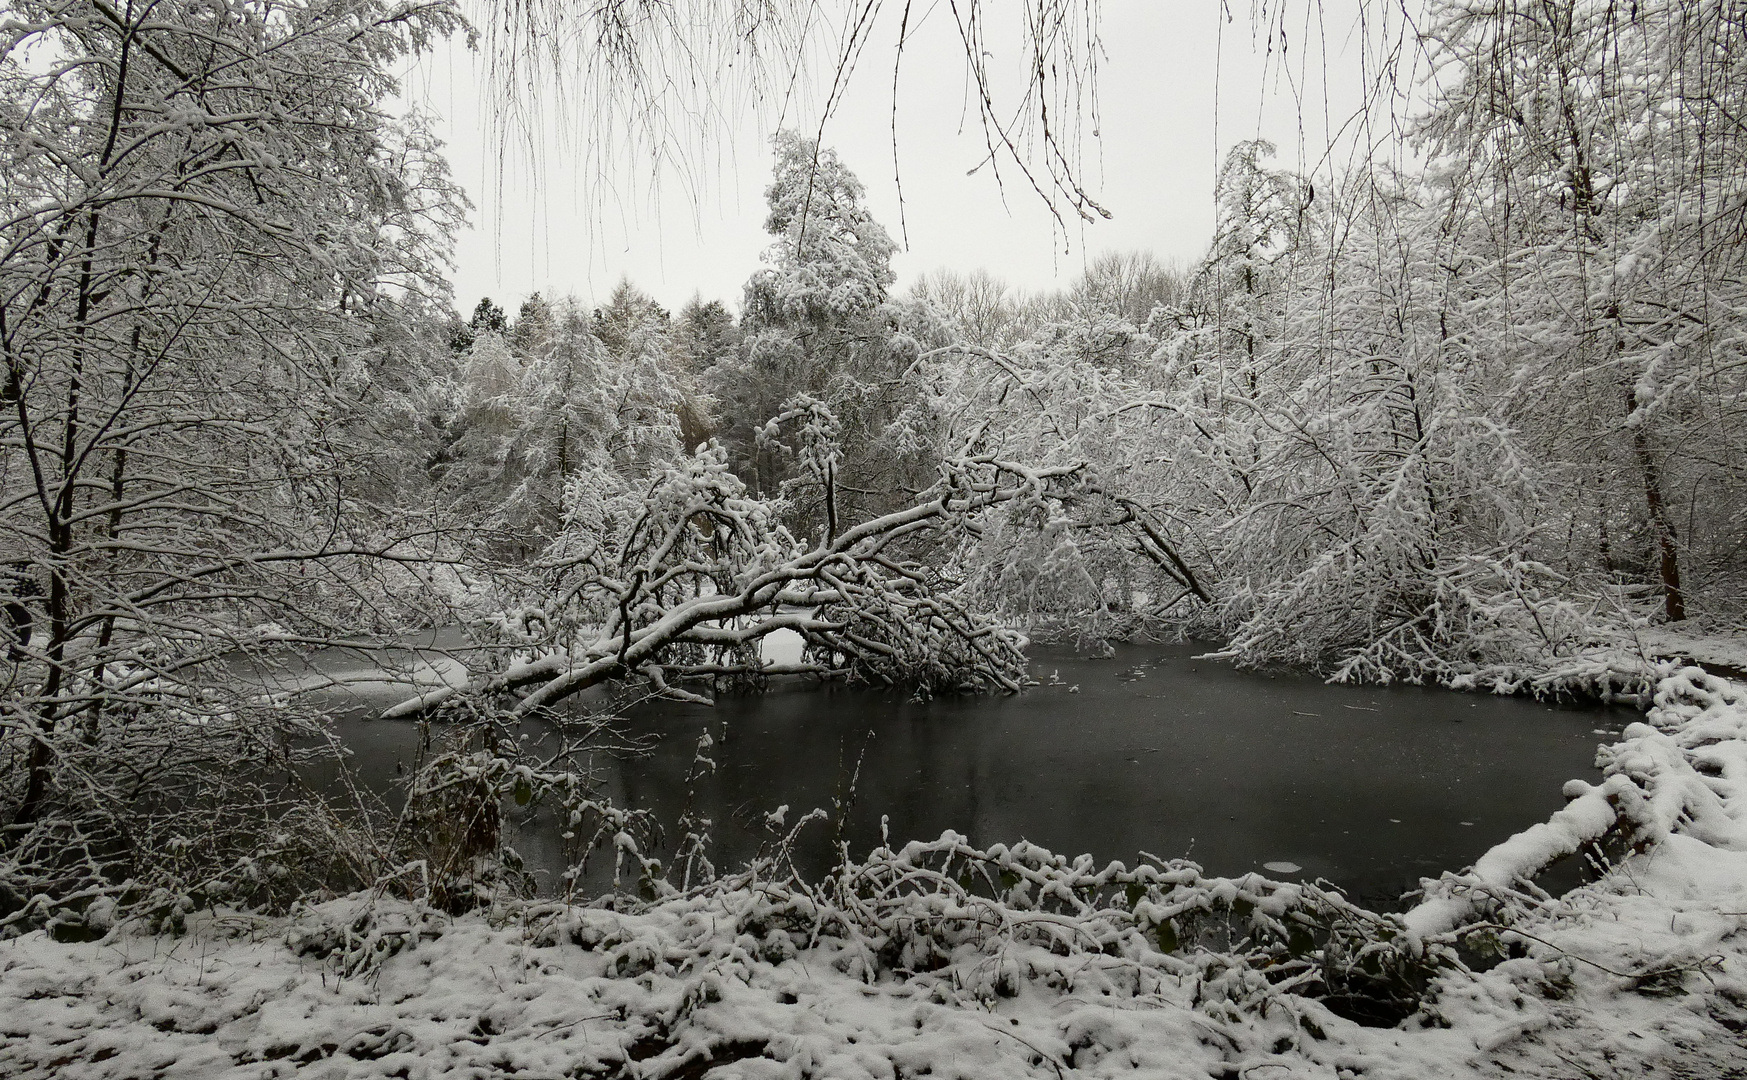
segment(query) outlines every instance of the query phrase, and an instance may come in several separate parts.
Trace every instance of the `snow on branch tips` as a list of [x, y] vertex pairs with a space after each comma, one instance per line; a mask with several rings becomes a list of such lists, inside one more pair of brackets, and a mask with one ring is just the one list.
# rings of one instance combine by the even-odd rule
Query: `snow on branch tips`
[[[1032, 467], [982, 454], [950, 458], [941, 464], [938, 480], [907, 508], [854, 525], [809, 549], [780, 524], [782, 501], [752, 498], [729, 469], [726, 452], [713, 442], [651, 482], [639, 510], [600, 529], [571, 521], [546, 552], [539, 581], [522, 607], [499, 621], [521, 627], [517, 658], [497, 671], [477, 674], [463, 686], [438, 689], [391, 707], [387, 716], [418, 715], [457, 697], [515, 695], [520, 713], [554, 705], [577, 692], [611, 681], [639, 680], [666, 697], [706, 701], [713, 686], [789, 673], [913, 687], [920, 693], [1019, 689], [1024, 676], [1023, 637], [970, 607], [942, 559], [928, 558], [979, 532], [979, 515], [1002, 504], [1057, 504], [1080, 487], [1078, 464]], [[798, 633], [806, 645], [798, 661], [776, 662], [761, 657], [760, 642], [778, 629]]]

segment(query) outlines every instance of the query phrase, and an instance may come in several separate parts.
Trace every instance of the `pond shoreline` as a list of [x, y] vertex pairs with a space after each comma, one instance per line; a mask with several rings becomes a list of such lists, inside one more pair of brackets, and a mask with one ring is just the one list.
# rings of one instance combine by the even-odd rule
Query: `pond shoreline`
[[[1490, 1077], [1510, 1075], [1725, 1075], [1747, 1058], [1747, 854], [1747, 795], [1707, 779], [1747, 761], [1747, 692], [1692, 669], [1662, 681], [1655, 710], [1609, 747], [1607, 783], [1626, 833], [1637, 841], [1600, 881], [1555, 901], [1480, 874], [1444, 874], [1433, 902], [1461, 901], [1455, 919], [1377, 916], [1368, 937], [1388, 963], [1426, 976], [1399, 1021], [1355, 1015], [1317, 979], [1276, 984], [1259, 958], [1289, 953], [1198, 948], [1148, 929], [1180, 916], [1141, 897], [1084, 919], [1038, 918], [1032, 898], [940, 904], [950, 888], [891, 895], [909, 914], [887, 924], [919, 945], [931, 935], [960, 943], [922, 970], [919, 954], [876, 943], [876, 924], [820, 892], [766, 879], [620, 909], [516, 904], [458, 917], [361, 893], [275, 920], [225, 912], [193, 917], [182, 939], [117, 928], [104, 943], [59, 943], [40, 931], [0, 944], [0, 1066], [12, 1076], [259, 1075], [315, 1066], [332, 1076], [446, 1075], [481, 1069], [513, 1075], [822, 1075], [895, 1079], [951, 1064], [970, 1080], [1075, 1070], [1090, 1075], [1243, 1076]], [[1240, 919], [1246, 883], [1205, 881], [1207, 903]], [[1459, 949], [1498, 948], [1503, 962], [1461, 964]], [[1499, 849], [1533, 847], [1531, 829]]]
[[[625, 713], [623, 732], [660, 740], [651, 754], [629, 760], [599, 755], [591, 765], [613, 805], [648, 810], [670, 830], [688, 813], [712, 820], [710, 858], [720, 868], [738, 868], [768, 841], [761, 817], [787, 804], [791, 821], [818, 806], [834, 823], [811, 826], [797, 850], [798, 865], [817, 876], [835, 864], [838, 839], [862, 854], [877, 845], [884, 817], [894, 838], [931, 837], [953, 828], [980, 844], [1030, 841], [1051, 849], [1131, 861], [1140, 851], [1193, 859], [1220, 875], [1258, 871], [1268, 862], [1294, 864], [1301, 880], [1332, 880], [1373, 906], [1390, 907], [1423, 876], [1466, 864], [1497, 840], [1558, 808], [1557, 785], [1574, 776], [1592, 776], [1597, 735], [1617, 730], [1635, 714], [1512, 698], [1445, 694], [1434, 688], [1330, 686], [1304, 674], [1240, 672], [1223, 663], [1197, 660], [1205, 644], [1115, 647], [1110, 658], [1085, 657], [1039, 643], [1032, 648], [1034, 685], [1020, 695], [914, 700], [901, 692], [797, 682], [764, 695], [722, 695], [714, 706], [647, 702]], [[339, 728], [369, 786], [386, 791], [416, 758], [420, 727], [353, 718]], [[571, 860], [554, 824], [539, 816], [523, 819], [511, 842], [535, 871], [554, 883]], [[698, 739], [707, 732], [713, 768], [695, 774]]]

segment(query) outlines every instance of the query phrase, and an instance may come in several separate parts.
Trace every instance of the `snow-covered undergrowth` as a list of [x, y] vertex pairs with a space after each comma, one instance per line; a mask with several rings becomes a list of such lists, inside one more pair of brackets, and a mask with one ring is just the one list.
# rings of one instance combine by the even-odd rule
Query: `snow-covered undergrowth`
[[1402, 682], [1505, 695], [1589, 699], [1648, 707], [1661, 680], [1679, 670], [1678, 656], [1699, 660], [1679, 634], [1653, 634], [1649, 628], [1656, 611], [1612, 588], [1586, 589], [1541, 564], [1525, 560], [1463, 555], [1423, 577], [1383, 575], [1367, 587], [1342, 574], [1342, 560], [1325, 560], [1306, 573], [1259, 591], [1234, 583], [1205, 617], [1215, 620], [1206, 633], [1229, 643], [1215, 654], [1246, 666], [1287, 665], [1322, 671], [1332, 682], [1388, 684]]
[[[1726, 1076], [1747, 1066], [1747, 692], [1689, 667], [1661, 681], [1651, 714], [1603, 752], [1603, 782], [1567, 784], [1568, 808], [1492, 850], [1468, 872], [1426, 882], [1426, 900], [1404, 915], [1371, 914], [1322, 889], [1252, 877], [1213, 880], [1185, 862], [1099, 867], [1023, 845], [976, 850], [957, 837], [882, 849], [816, 886], [759, 867], [654, 903], [590, 906], [531, 903], [456, 916], [359, 893], [273, 920], [222, 912], [192, 917], [179, 937], [118, 928], [100, 943], [59, 942], [40, 931], [0, 944], [0, 1074], [18, 1077], [498, 1076], [517, 1077], [996, 1077], [1090, 1075], [1185, 1077]], [[1551, 899], [1528, 881], [1552, 858], [1582, 852], [1614, 859], [1596, 883]]]

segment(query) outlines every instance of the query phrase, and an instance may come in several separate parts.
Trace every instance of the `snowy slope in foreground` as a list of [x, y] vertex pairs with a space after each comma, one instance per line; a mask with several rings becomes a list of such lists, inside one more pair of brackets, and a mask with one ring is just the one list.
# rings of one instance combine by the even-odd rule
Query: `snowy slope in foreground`
[[[837, 893], [742, 882], [630, 913], [548, 906], [509, 916], [449, 918], [402, 904], [347, 897], [285, 921], [210, 915], [181, 937], [117, 934], [98, 944], [59, 944], [40, 932], [0, 945], [0, 1075], [11, 1077], [716, 1077], [1254, 1077], [1747, 1076], [1747, 693], [1690, 668], [1661, 683], [1654, 710], [1603, 753], [1605, 782], [1567, 785], [1568, 810], [1490, 851], [1471, 872], [1428, 883], [1426, 902], [1403, 917], [1362, 914], [1292, 885], [1202, 878], [1185, 864], [1116, 873], [1021, 848], [972, 852], [953, 837], [873, 858]], [[1196, 914], [1236, 911], [1235, 925], [1290, 927], [1298, 910], [1368, 934], [1373, 967], [1435, 974], [1417, 1012], [1393, 1028], [1359, 1027], [1316, 999], [1319, 970], [1300, 941], [1220, 954], [1190, 945]], [[1634, 849], [1600, 883], [1549, 903], [1515, 877], [1611, 828]], [[1005, 902], [977, 899], [927, 867], [997, 866]], [[1513, 957], [1479, 974], [1450, 963], [1456, 939], [1494, 942]], [[1102, 882], [1104, 906], [1082, 904], [1075, 887]]]

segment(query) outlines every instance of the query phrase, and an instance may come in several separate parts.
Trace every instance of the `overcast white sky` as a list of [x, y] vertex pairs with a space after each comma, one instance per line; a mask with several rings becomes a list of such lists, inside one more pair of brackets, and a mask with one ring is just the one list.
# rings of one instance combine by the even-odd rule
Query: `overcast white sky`
[[[1289, 71], [1309, 84], [1297, 95], [1279, 64], [1258, 53], [1243, 4], [1222, 31], [1218, 0], [1104, 0], [1100, 138], [1086, 140], [1087, 180], [1114, 218], [1062, 233], [1035, 196], [1008, 177], [1005, 198], [987, 169], [966, 175], [985, 155], [974, 112], [965, 111], [961, 49], [946, 6], [939, 5], [905, 54], [897, 117], [909, 245], [895, 259], [900, 287], [934, 268], [987, 269], [1018, 288], [1037, 290], [1064, 284], [1091, 258], [1106, 250], [1149, 249], [1162, 258], [1192, 262], [1203, 251], [1213, 225], [1212, 188], [1219, 160], [1235, 141], [1262, 136], [1278, 143], [1280, 164], [1299, 167], [1302, 152], [1315, 168], [1327, 144], [1325, 115], [1337, 129], [1359, 103], [1362, 83], [1352, 14], [1326, 4], [1321, 27], [1301, 23], [1290, 30]], [[601, 197], [554, 151], [542, 169], [530, 171], [489, 138], [477, 59], [454, 40], [407, 71], [402, 94], [438, 114], [455, 176], [474, 202], [473, 227], [457, 241], [456, 306], [465, 312], [487, 294], [511, 311], [531, 291], [599, 300], [624, 276], [674, 309], [696, 293], [737, 306], [742, 287], [770, 239], [762, 230], [772, 116], [746, 118], [723, 167], [706, 173], [708, 188], [695, 198], [674, 182]], [[867, 49], [848, 98], [826, 127], [825, 139], [864, 182], [876, 217], [899, 237], [898, 195], [892, 177], [890, 44], [877, 38]], [[787, 124], [813, 130], [817, 115], [792, 107]], [[534, 137], [557, 149], [563, 142], [550, 130]], [[1327, 47], [1327, 77], [1317, 61]]]

